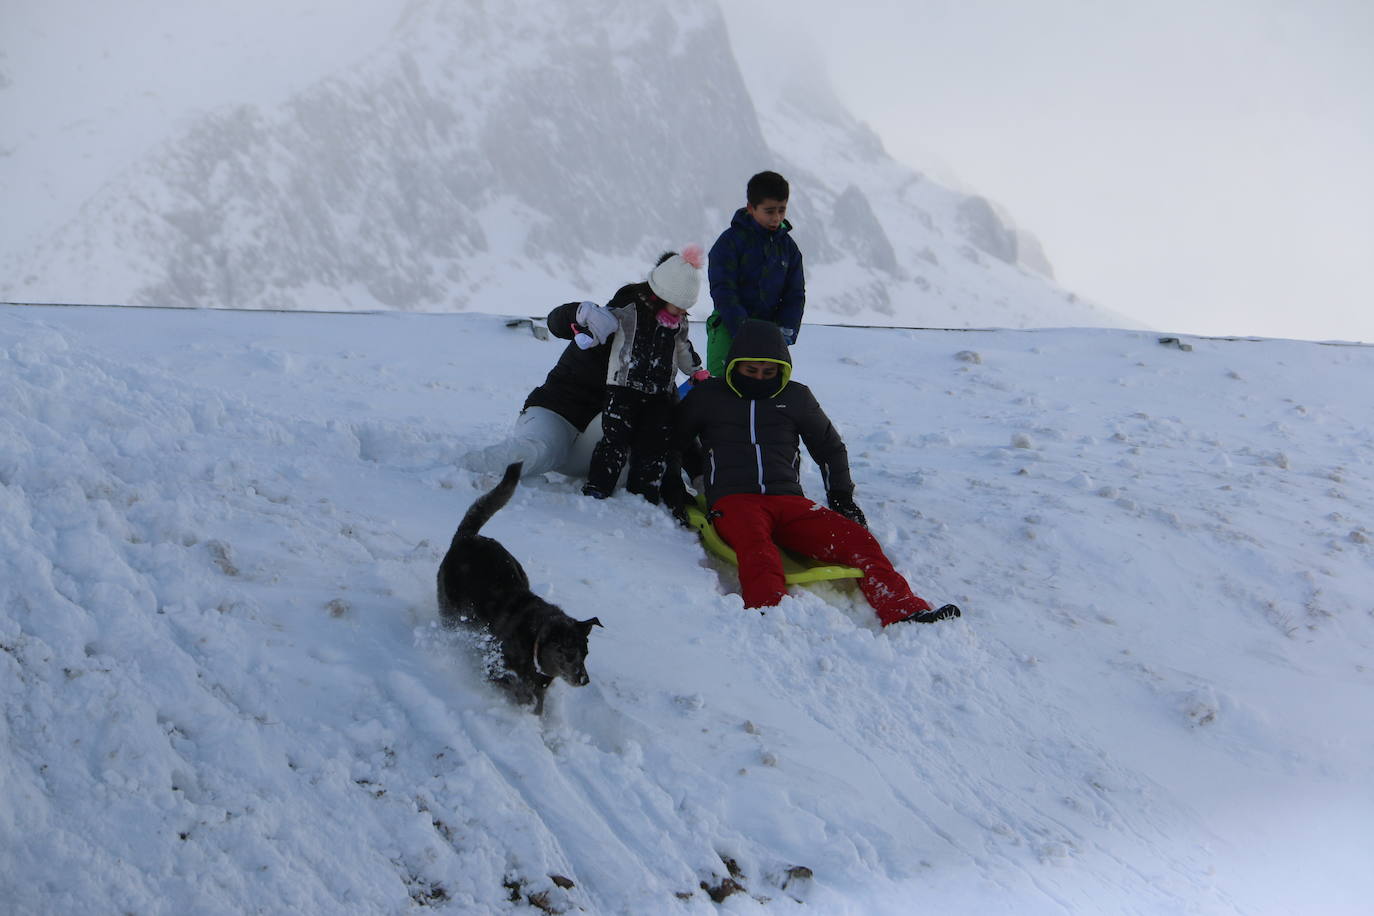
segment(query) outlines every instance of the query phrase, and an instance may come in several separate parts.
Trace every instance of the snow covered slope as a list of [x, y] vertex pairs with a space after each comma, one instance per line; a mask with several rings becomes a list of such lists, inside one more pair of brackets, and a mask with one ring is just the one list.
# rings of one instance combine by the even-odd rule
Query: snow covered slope
[[0, 898], [9, 912], [388, 913], [423, 906], [446, 912], [732, 913], [1362, 913], [1371, 900], [1374, 585], [1374, 349], [1277, 341], [1187, 340], [1189, 351], [1128, 331], [940, 332], [813, 328], [794, 352], [798, 367], [848, 440], [861, 504], [895, 562], [925, 597], [963, 605], [961, 621], [883, 630], [846, 590], [798, 591], [767, 616], [743, 609], [735, 585], [664, 512], [623, 494], [596, 504], [556, 474], [524, 485], [488, 528], [522, 559], [538, 591], [578, 616], [599, 615], [585, 689], [554, 686], [543, 722], [513, 708], [478, 677], [473, 645], [435, 626], [434, 573], [460, 515], [491, 481], [454, 469], [457, 455], [500, 436], [559, 350], [488, 315], [309, 314], [0, 307], [0, 787]]
[[[781, 168], [795, 181], [791, 218], [807, 260], [812, 320], [891, 325], [988, 326], [1122, 326], [1127, 320], [1057, 289], [986, 200], [940, 186], [887, 156], [878, 138], [838, 107], [824, 85], [761, 115], [736, 62], [724, 19], [715, 0], [578, 0], [562, 3], [395, 0], [393, 29], [377, 28], [366, 50], [338, 24], [320, 25], [315, 4], [288, 3], [258, 27], [296, 34], [289, 73], [247, 58], [239, 84], [204, 89], [216, 105], [177, 111], [177, 130], [146, 128], [145, 92], [95, 93], [107, 103], [76, 128], [58, 128], [46, 108], [79, 109], [87, 94], [64, 92], [72, 73], [52, 63], [69, 55], [58, 24], [16, 30], [13, 79], [0, 72], [0, 95], [27, 128], [1, 144], [0, 189], [14, 197], [18, 217], [0, 237], [0, 295], [8, 301], [130, 303], [172, 306], [542, 313], [552, 303], [586, 297], [604, 301], [621, 283], [641, 278], [658, 252], [694, 241], [709, 246], [743, 200], [747, 176], [765, 168]], [[196, 52], [205, 39], [156, 45], [157, 77], [202, 71]], [[385, 22], [383, 0], [369, 0], [346, 21]], [[166, 133], [166, 141], [143, 151], [129, 139]], [[145, 41], [141, 30], [100, 20], [114, 32]], [[100, 78], [118, 83], [126, 71], [117, 65]], [[178, 15], [157, 26], [190, 30]], [[126, 48], [103, 49], [128, 65]], [[67, 186], [91, 189], [75, 202]], [[341, 65], [341, 46], [355, 54]]]

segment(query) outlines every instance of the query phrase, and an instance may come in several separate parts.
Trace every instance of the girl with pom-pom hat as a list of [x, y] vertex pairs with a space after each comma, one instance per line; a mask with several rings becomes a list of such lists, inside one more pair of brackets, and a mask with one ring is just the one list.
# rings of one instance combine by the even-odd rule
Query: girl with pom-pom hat
[[605, 307], [618, 321], [618, 329], [604, 345], [610, 347], [606, 379], [606, 396], [602, 414], [602, 438], [594, 449], [584, 494], [605, 499], [613, 490], [628, 459], [630, 465], [626, 488], [657, 504], [660, 484], [665, 470], [676, 390], [676, 369], [698, 380], [708, 377], [688, 337], [687, 314], [698, 298], [704, 259], [701, 246], [693, 245], [662, 255], [644, 283], [623, 287]]

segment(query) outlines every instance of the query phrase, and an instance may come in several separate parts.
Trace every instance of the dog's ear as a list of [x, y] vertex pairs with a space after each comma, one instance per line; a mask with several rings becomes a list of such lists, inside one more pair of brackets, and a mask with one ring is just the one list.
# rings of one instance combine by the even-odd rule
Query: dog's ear
[[579, 621], [579, 625], [585, 633], [590, 633], [591, 628], [594, 626], [603, 626], [598, 618], [594, 617], [584, 621]]

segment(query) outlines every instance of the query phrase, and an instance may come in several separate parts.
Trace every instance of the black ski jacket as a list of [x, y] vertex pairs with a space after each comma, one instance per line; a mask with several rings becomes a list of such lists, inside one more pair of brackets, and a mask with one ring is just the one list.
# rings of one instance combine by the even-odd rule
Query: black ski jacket
[[[614, 333], [602, 344], [584, 350], [572, 341], [579, 302], [566, 303], [553, 309], [545, 320], [552, 335], [570, 342], [542, 384], [529, 393], [521, 409], [537, 406], [557, 413], [581, 431], [603, 410], [608, 382], [652, 393], [675, 393], [674, 365], [688, 375], [702, 365], [688, 338], [686, 317], [678, 331], [660, 327], [653, 315], [656, 310], [647, 301], [649, 290], [647, 283], [629, 284], [618, 290], [606, 307], [616, 313], [623, 329], [629, 327], [628, 334]], [[623, 344], [616, 339], [624, 335], [631, 339]]]
[[570, 341], [543, 383], [530, 392], [521, 409], [537, 406], [553, 411], [582, 431], [604, 407], [610, 347], [602, 345], [583, 350], [572, 341], [574, 334], [573, 327], [580, 302], [569, 302], [554, 308], [547, 317], [548, 328], [554, 336]]
[[[853, 489], [845, 444], [807, 386], [790, 380], [791, 359], [778, 327], [770, 322], [752, 319], [743, 323], [728, 353], [725, 377], [708, 379], [694, 386], [678, 407], [672, 446], [679, 453], [699, 438], [705, 453], [703, 477], [708, 505], [713, 505], [723, 496], [740, 493], [804, 495], [800, 480], [800, 443], [804, 443], [810, 456], [818, 465], [829, 497], [852, 497]], [[742, 360], [766, 360], [779, 363], [778, 390], [760, 397], [747, 397], [747, 387], [739, 386], [736, 363]]]

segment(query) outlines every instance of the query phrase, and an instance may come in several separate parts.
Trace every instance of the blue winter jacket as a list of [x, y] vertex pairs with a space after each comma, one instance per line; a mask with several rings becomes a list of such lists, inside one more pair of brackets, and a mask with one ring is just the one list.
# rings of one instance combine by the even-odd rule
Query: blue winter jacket
[[796, 342], [805, 306], [805, 287], [801, 252], [789, 234], [791, 226], [785, 219], [778, 230], [770, 232], [758, 224], [745, 208], [740, 208], [735, 214], [729, 227], [718, 238], [709, 253], [708, 278], [715, 309], [713, 320], [723, 323], [733, 338], [746, 318], [762, 319], [778, 325], [789, 342]]

